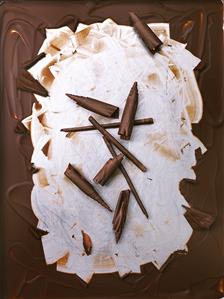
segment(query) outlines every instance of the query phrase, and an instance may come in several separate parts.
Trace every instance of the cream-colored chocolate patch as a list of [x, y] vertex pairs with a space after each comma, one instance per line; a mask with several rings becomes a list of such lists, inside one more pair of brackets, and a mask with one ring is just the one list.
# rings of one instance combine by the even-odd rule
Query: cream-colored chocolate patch
[[41, 74], [41, 83], [47, 88], [49, 88], [54, 80], [55, 79], [49, 68], [51, 66], [55, 64], [56, 63], [56, 59], [54, 59], [42, 69]]
[[178, 68], [176, 68], [178, 67], [173, 64], [171, 64], [170, 63], [169, 68], [178, 80], [179, 78], [180, 80], [180, 72]]
[[83, 42], [85, 42], [86, 39], [91, 29], [92, 28], [88, 27], [76, 33], [75, 36], [77, 42], [80, 46]]
[[69, 256], [69, 252], [64, 255], [66, 256], [64, 256], [57, 261], [57, 265], [60, 266], [66, 266], [66, 265], [68, 261]]
[[37, 180], [40, 187], [45, 187], [49, 185], [45, 170], [42, 168], [40, 168], [38, 172], [35, 175], [37, 176]]
[[154, 134], [149, 135], [149, 142], [152, 146], [154, 150], [158, 152], [163, 156], [170, 160], [175, 161], [180, 159], [180, 154], [178, 153], [166, 143], [167, 137], [165, 133], [156, 133]]
[[144, 235], [144, 231], [145, 231], [143, 226], [138, 224], [136, 224], [133, 228], [133, 230], [136, 236], [139, 237]]
[[196, 113], [195, 106], [191, 105], [192, 106], [187, 106], [186, 109], [188, 113], [189, 117], [192, 123], [194, 121]]
[[149, 74], [147, 77], [146, 84], [147, 86], [149, 82], [150, 84], [151, 85], [157, 85], [157, 86], [161, 84], [160, 78], [159, 78], [158, 74], [154, 73]]
[[107, 269], [115, 267], [115, 263], [112, 257], [108, 256], [96, 255], [98, 256], [94, 256], [94, 260], [93, 262], [95, 267], [100, 268], [107, 268]]
[[94, 49], [96, 53], [100, 52], [105, 48], [105, 44], [102, 40], [98, 40], [98, 41], [94, 43]]

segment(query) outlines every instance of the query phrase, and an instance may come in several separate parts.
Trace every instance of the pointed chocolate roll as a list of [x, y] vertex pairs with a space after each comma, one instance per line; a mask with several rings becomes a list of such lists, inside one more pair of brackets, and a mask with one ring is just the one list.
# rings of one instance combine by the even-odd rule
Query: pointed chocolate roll
[[132, 86], [128, 96], [126, 102], [122, 116], [121, 121], [119, 128], [118, 134], [121, 136], [121, 139], [128, 140], [130, 140], [131, 135], [134, 124], [134, 121], [137, 108], [138, 104], [138, 95], [137, 82], [134, 82], [133, 86]]
[[122, 192], [121, 190], [119, 197], [114, 214], [113, 221], [112, 219], [113, 228], [115, 235], [116, 242], [118, 243], [119, 240], [121, 236], [126, 219], [129, 201], [130, 195], [130, 190], [123, 190]]
[[39, 54], [34, 56], [34, 57], [27, 61], [23, 64], [24, 68], [27, 70], [33, 66], [43, 58], [47, 55], [43, 52]]
[[132, 21], [134, 27], [140, 37], [143, 41], [146, 46], [152, 54], [154, 54], [158, 51], [159, 51], [161, 46], [163, 43], [162, 42], [153, 31], [149, 28], [147, 24], [140, 20], [140, 19], [135, 13], [131, 12], [129, 14]]
[[22, 70], [17, 78], [16, 84], [18, 89], [36, 94], [41, 96], [46, 97], [48, 96], [48, 93], [46, 89], [35, 79], [32, 76], [26, 69]]
[[96, 99], [88, 97], [80, 96], [70, 94], [66, 94], [67, 96], [73, 100], [80, 106], [88, 110], [103, 116], [111, 118], [118, 118], [119, 116], [119, 108], [116, 106], [109, 104], [105, 102], [100, 101]]
[[106, 130], [91, 116], [90, 115], [89, 120], [96, 129], [109, 141], [114, 145], [133, 163], [141, 170], [144, 172], [148, 171], [147, 170], [147, 169], [137, 158], [120, 143]]
[[70, 163], [64, 173], [66, 177], [67, 177], [84, 193], [91, 198], [96, 201], [111, 212], [113, 211], [111, 209], [107, 204], [101, 197], [90, 183], [90, 182], [87, 181], [84, 176], [82, 176]]
[[209, 214], [196, 209], [191, 207], [189, 207], [182, 205], [186, 210], [185, 214], [184, 214], [187, 220], [194, 230], [196, 230], [209, 229], [213, 223], [214, 223], [215, 219], [212, 215]]
[[114, 173], [119, 166], [121, 162], [123, 159], [124, 155], [120, 154], [119, 155], [115, 157], [108, 160], [93, 179], [95, 183], [99, 184], [103, 186], [105, 185], [105, 184], [110, 178]]

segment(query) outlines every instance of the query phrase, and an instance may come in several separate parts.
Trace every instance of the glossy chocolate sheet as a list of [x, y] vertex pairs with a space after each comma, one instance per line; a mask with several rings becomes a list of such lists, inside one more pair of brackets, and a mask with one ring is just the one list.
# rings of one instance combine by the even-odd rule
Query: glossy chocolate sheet
[[[222, 83], [223, 79], [222, 42], [222, 2], [217, 0], [203, 1], [142, 1], [4, 1], [0, 2], [1, 23], [0, 27], [1, 33], [1, 134], [2, 142], [1, 151], [3, 155], [1, 171], [4, 178], [1, 200], [1, 249], [2, 257], [0, 298], [46, 299], [51, 298], [147, 298], [220, 298], [224, 292], [224, 280], [220, 280], [224, 275], [224, 247], [223, 243], [224, 209], [223, 198], [224, 194], [223, 153], [224, 129], [223, 131], [224, 105]], [[171, 37], [183, 43], [188, 43], [187, 48], [203, 60], [195, 71], [204, 102], [203, 120], [193, 128], [195, 134], [201, 139], [208, 149], [207, 153], [198, 159], [196, 169], [197, 183], [183, 180], [180, 185], [183, 196], [197, 208], [208, 211], [216, 216], [216, 222], [209, 231], [194, 232], [189, 242], [189, 253], [178, 252], [171, 257], [163, 268], [159, 272], [151, 263], [142, 267], [142, 274], [132, 274], [120, 279], [118, 274], [95, 275], [88, 286], [76, 276], [56, 272], [55, 265], [46, 266], [40, 240], [41, 233], [35, 229], [37, 220], [32, 212], [30, 204], [30, 194], [32, 187], [30, 158], [32, 150], [29, 134], [14, 133], [18, 120], [30, 115], [33, 98], [31, 94], [16, 90], [15, 80], [21, 64], [35, 55], [44, 39], [44, 28], [68, 25], [74, 30], [78, 20], [89, 24], [110, 17], [118, 23], [130, 25], [127, 11], [134, 11], [146, 22], [170, 22]]]

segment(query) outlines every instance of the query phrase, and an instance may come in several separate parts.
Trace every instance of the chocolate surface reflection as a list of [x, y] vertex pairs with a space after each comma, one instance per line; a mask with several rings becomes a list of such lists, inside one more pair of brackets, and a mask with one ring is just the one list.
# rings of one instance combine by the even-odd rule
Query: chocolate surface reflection
[[[222, 98], [222, 63], [221, 59], [222, 47], [222, 4], [218, 1], [178, 2], [174, 1], [120, 1], [118, 6], [117, 1], [88, 1], [78, 2], [74, 1], [54, 2], [9, 2], [1, 4], [1, 59], [4, 74], [2, 116], [4, 133], [3, 137], [4, 163], [4, 190], [6, 199], [3, 203], [4, 221], [4, 260], [7, 271], [5, 275], [5, 298], [21, 298], [28, 299], [104, 297], [118, 298], [124, 296], [136, 298], [155, 298], [161, 294], [175, 298], [219, 298], [223, 289], [219, 280], [224, 274], [224, 262], [221, 256], [223, 249], [221, 233], [223, 220], [223, 165], [222, 148], [224, 109]], [[182, 193], [192, 206], [216, 216], [216, 221], [210, 230], [195, 232], [189, 242], [189, 253], [177, 252], [170, 257], [163, 269], [159, 272], [151, 263], [142, 267], [142, 274], [129, 274], [121, 280], [117, 274], [95, 275], [88, 288], [78, 277], [57, 272], [55, 266], [46, 266], [41, 245], [40, 238], [43, 232], [36, 229], [37, 220], [32, 212], [30, 204], [30, 194], [32, 187], [30, 158], [32, 151], [30, 136], [26, 134], [16, 134], [14, 130], [19, 120], [30, 114], [34, 97], [30, 94], [16, 89], [16, 78], [23, 63], [35, 56], [45, 37], [44, 28], [60, 27], [67, 24], [73, 31], [76, 27], [78, 19], [82, 22], [90, 23], [103, 20], [108, 17], [113, 18], [117, 23], [130, 25], [128, 11], [134, 11], [146, 22], [170, 22], [171, 36], [182, 43], [187, 42], [187, 48], [203, 60], [195, 70], [204, 101], [204, 112], [202, 121], [193, 127], [194, 132], [208, 148], [208, 152], [199, 159], [195, 169], [197, 176], [197, 184], [184, 179], [180, 185]]]

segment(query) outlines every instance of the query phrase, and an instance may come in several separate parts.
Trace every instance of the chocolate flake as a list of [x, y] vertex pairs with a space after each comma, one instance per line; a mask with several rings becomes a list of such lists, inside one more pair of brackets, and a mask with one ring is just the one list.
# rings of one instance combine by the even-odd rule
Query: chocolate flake
[[185, 214], [185, 217], [194, 230], [196, 230], [209, 229], [213, 223], [214, 223], [215, 219], [212, 215], [209, 214], [196, 209], [191, 207], [189, 207], [182, 205], [186, 210]]
[[138, 104], [138, 95], [137, 82], [134, 82], [133, 86], [132, 86], [128, 96], [126, 102], [122, 116], [121, 121], [119, 128], [118, 134], [121, 136], [121, 139], [128, 140], [130, 140], [131, 135], [134, 123], [135, 116]]
[[106, 185], [105, 184], [111, 177], [119, 166], [121, 162], [122, 161], [124, 156], [121, 154], [119, 154], [119, 155], [113, 158], [108, 160], [93, 179], [95, 183], [99, 184], [102, 186]]
[[88, 97], [80, 96], [70, 94], [66, 94], [67, 96], [73, 100], [80, 106], [88, 110], [103, 116], [113, 118], [118, 118], [119, 116], [119, 108], [116, 106], [109, 104], [105, 102], [100, 101], [96, 99]]
[[47, 158], [48, 156], [50, 144], [50, 140], [43, 146], [42, 151]]
[[29, 131], [24, 125], [21, 121], [20, 119], [17, 123], [17, 124], [14, 130], [15, 133], [18, 134], [24, 135], [29, 134]]
[[136, 157], [121, 144], [107, 131], [91, 116], [90, 115], [89, 120], [98, 131], [109, 141], [114, 145], [133, 163], [141, 170], [145, 173], [147, 169], [146, 168]]
[[27, 70], [23, 69], [19, 74], [17, 78], [16, 84], [18, 89], [28, 92], [29, 92], [45, 97], [49, 96], [48, 95], [48, 93], [46, 89], [40, 84], [38, 80], [34, 79], [30, 73]]
[[[75, 132], [90, 131], [95, 130], [97, 129], [93, 126], [89, 125], [90, 126], [82, 126], [78, 127], [66, 128], [61, 129], [62, 132]], [[149, 124], [153, 124], [154, 122], [152, 118], [143, 118], [145, 119], [140, 119], [134, 120], [134, 126], [145, 125]], [[117, 128], [119, 127], [121, 123], [119, 122], [113, 122], [115, 123], [111, 123], [101, 124], [102, 127], [106, 129], [109, 128]]]
[[87, 255], [91, 255], [92, 249], [92, 241], [89, 235], [82, 230], [81, 233], [82, 231], [83, 241], [83, 246]]
[[28, 168], [31, 173], [31, 174], [35, 174], [35, 173], [39, 172], [40, 169], [34, 166], [36, 165], [34, 163], [30, 163], [29, 167]]
[[67, 177], [84, 193], [91, 198], [96, 201], [100, 204], [105, 208], [111, 212], [112, 212], [111, 208], [108, 205], [101, 197], [91, 184], [86, 178], [79, 173], [77, 169], [76, 169], [70, 164], [69, 164], [64, 174]]
[[43, 52], [39, 54], [34, 56], [34, 57], [27, 61], [23, 64], [24, 68], [27, 70], [33, 66], [47, 55]]
[[117, 244], [121, 236], [126, 219], [129, 201], [130, 195], [130, 190], [123, 190], [122, 192], [121, 190], [119, 197], [114, 214], [113, 221], [112, 219], [113, 228], [115, 235], [116, 242]]
[[163, 43], [162, 42], [157, 36], [149, 27], [147, 24], [140, 20], [140, 19], [135, 13], [131, 12], [129, 14], [132, 21], [134, 27], [140, 37], [143, 41], [145, 45], [149, 50], [152, 54], [154, 54], [159, 51], [161, 46]]
[[[127, 183], [139, 206], [143, 213], [146, 217], [147, 218], [149, 217], [147, 212], [136, 190], [131, 179], [128, 174], [126, 170], [122, 164], [122, 162], [119, 167], [119, 168], [123, 175]], [[113, 157], [116, 157], [117, 155], [113, 147], [109, 141], [104, 137], [103, 138], [105, 143], [110, 152]]]

